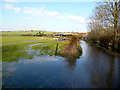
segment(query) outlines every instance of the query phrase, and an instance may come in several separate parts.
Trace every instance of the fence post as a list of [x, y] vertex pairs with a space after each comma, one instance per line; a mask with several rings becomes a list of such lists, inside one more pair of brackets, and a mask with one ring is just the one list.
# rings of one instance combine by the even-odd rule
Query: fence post
[[56, 48], [55, 55], [57, 55], [58, 48], [58, 44], [57, 42]]

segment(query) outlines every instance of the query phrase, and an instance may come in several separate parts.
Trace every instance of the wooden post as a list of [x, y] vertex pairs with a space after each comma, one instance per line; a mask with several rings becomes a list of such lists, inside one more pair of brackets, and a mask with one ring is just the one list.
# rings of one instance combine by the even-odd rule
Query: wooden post
[[55, 55], [57, 55], [58, 48], [58, 44], [57, 42], [56, 48]]

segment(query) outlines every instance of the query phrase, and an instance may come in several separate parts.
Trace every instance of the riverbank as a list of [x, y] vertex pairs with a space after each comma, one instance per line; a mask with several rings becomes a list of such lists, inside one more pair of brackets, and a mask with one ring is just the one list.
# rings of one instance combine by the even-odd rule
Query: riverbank
[[114, 56], [119, 56], [120, 58], [120, 54], [109, 49], [107, 49], [97, 44], [95, 44], [89, 41], [85, 40], [83, 41], [87, 41], [85, 42], [89, 43], [95, 46], [96, 47], [101, 49], [110, 54]]
[[64, 44], [64, 48], [60, 54], [60, 55], [69, 59], [75, 59], [79, 58], [82, 54], [82, 50], [79, 40], [78, 36], [71, 36], [69, 39], [69, 44], [68, 42], [65, 46]]

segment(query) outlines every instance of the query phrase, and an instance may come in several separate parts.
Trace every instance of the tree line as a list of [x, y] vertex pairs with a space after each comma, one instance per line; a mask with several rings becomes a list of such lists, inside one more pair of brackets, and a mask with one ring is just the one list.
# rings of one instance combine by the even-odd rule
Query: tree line
[[105, 47], [106, 48], [113, 49], [111, 50], [116, 51], [120, 53], [120, 0], [104, 0], [103, 2], [99, 2], [95, 8], [93, 12], [94, 12], [92, 16], [89, 17], [89, 21], [88, 24], [89, 30], [88, 28], [89, 32], [87, 38], [87, 39], [93, 43], [98, 44], [101, 46]]

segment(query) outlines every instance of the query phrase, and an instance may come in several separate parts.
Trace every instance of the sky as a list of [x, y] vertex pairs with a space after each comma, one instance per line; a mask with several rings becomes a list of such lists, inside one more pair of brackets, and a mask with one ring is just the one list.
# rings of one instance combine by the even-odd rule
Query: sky
[[34, 30], [42, 30], [46, 31], [63, 32], [87, 32], [87, 24], [90, 20], [89, 21], [89, 16], [92, 15], [93, 11], [94, 7], [95, 9], [96, 2], [89, 1], [71, 2], [54, 2], [56, 1], [50, 2], [43, 2], [31, 1], [22, 2], [24, 1], [19, 2], [15, 2], [15, 0], [7, 0], [3, 2], [0, 5], [0, 7], [2, 11], [1, 18], [2, 20], [0, 28], [0, 31], [17, 31]]

